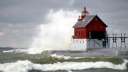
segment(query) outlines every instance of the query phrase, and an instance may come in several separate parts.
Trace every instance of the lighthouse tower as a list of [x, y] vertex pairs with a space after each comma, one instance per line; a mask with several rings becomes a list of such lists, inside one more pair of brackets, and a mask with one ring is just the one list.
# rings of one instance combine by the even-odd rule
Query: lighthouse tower
[[79, 16], [78, 21], [73, 27], [74, 29], [74, 35], [72, 37], [72, 44], [70, 50], [73, 51], [85, 51], [90, 49], [103, 48], [109, 48], [109, 43], [110, 43], [107, 37], [107, 33], [106, 29], [107, 25], [96, 15], [89, 15], [89, 13], [86, 9], [86, 7], [83, 8], [85, 9], [81, 12], [81, 16]]

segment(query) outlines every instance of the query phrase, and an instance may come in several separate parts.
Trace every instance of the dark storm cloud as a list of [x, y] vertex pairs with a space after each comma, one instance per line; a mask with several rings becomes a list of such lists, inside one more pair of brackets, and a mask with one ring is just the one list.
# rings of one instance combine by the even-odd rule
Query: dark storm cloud
[[46, 11], [47, 13], [49, 9], [58, 9], [68, 7], [70, 4], [69, 0], [1, 0], [0, 3], [0, 22], [3, 23], [40, 23], [42, 22], [44, 17], [46, 13]]

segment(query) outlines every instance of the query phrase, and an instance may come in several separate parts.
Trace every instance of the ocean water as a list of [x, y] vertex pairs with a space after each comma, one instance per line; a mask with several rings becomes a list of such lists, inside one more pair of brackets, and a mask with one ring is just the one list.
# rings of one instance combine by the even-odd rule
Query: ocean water
[[[128, 60], [124, 58], [122, 62], [116, 63], [109, 62], [100, 60], [101, 61], [85, 61], [81, 60], [81, 61], [78, 59], [83, 58], [85, 57], [79, 57], [63, 56], [59, 56], [55, 54], [50, 55], [48, 54], [44, 53], [38, 54], [29, 54], [24, 51], [27, 49], [21, 49], [5, 48], [0, 48], [0, 72], [128, 72], [126, 65], [128, 62]], [[49, 57], [50, 56], [50, 59]], [[62, 60], [63, 59], [65, 60]]]

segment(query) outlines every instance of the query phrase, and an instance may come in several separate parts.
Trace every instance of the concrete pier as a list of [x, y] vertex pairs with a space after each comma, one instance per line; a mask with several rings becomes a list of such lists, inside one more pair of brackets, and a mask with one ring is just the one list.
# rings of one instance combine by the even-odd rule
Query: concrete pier
[[63, 50], [51, 50], [43, 51], [49, 54], [54, 54], [68, 56], [79, 56], [83, 57], [96, 56], [124, 56], [128, 55], [128, 49], [124, 49], [114, 48], [103, 48], [99, 49], [93, 49], [85, 51], [77, 51]]

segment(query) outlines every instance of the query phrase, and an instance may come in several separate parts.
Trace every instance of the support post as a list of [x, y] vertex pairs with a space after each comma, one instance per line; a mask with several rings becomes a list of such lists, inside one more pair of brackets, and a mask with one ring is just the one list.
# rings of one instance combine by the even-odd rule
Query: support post
[[117, 40], [116, 35], [118, 34], [112, 34], [113, 36], [112, 40], [113, 39], [112, 49], [113, 47], [114, 42], [116, 45], [116, 49], [117, 47]]
[[125, 34], [124, 32], [124, 37], [122, 36], [122, 32], [121, 35], [121, 43], [120, 50], [122, 46], [122, 44], [123, 42], [126, 50], [125, 38], [126, 40]]

